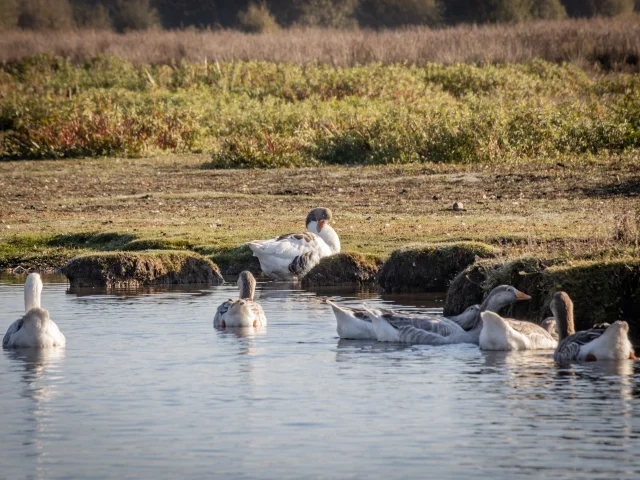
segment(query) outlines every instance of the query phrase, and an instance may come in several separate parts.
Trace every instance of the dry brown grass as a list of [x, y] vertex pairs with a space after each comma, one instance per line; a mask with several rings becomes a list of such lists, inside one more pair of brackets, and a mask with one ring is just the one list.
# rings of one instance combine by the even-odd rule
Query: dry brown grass
[[374, 31], [367, 30], [351, 31], [319, 29], [291, 29], [276, 33], [250, 34], [233, 31], [151, 31], [120, 34], [108, 31], [83, 31], [49, 32], [16, 31], [0, 35], [0, 61], [8, 61], [35, 54], [46, 53], [68, 57], [80, 61], [100, 54], [119, 56], [135, 62], [160, 63], [183, 60], [196, 61], [261, 60], [279, 62], [305, 63], [315, 61], [341, 66], [379, 62], [387, 63], [402, 62], [421, 64], [428, 62], [519, 62], [534, 58], [541, 58], [554, 62], [572, 62], [584, 67], [637, 70], [640, 56], [640, 18], [624, 18], [533, 22], [509, 26], [460, 26], [436, 30], [421, 27], [398, 30]]

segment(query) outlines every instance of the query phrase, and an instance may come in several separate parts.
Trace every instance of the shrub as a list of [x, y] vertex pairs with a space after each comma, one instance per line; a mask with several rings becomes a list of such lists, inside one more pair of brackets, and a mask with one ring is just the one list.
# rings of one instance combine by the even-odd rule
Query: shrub
[[238, 16], [241, 28], [245, 31], [251, 33], [266, 33], [278, 31], [280, 28], [274, 17], [270, 12], [265, 2], [259, 3], [261, 4], [250, 3], [246, 11], [240, 12]]

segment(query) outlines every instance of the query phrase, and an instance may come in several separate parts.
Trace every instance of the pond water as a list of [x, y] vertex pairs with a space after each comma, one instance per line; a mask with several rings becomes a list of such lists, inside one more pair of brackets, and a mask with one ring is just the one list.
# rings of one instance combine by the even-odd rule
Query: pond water
[[[322, 300], [326, 294], [352, 305], [361, 303], [441, 308], [441, 296], [380, 297], [375, 291], [362, 292], [352, 289], [305, 291], [274, 283], [259, 283], [257, 297], [268, 317], [269, 327], [258, 335], [246, 336], [212, 329], [214, 310], [221, 301], [237, 295], [235, 285], [172, 288], [110, 294], [95, 289], [70, 292], [62, 277], [44, 277], [43, 305], [67, 337], [67, 349], [38, 352], [4, 350], [0, 356], [0, 478], [203, 478], [207, 477], [276, 479], [449, 478], [630, 478], [640, 475], [640, 368], [631, 362], [593, 363], [561, 368], [553, 363], [549, 352], [486, 353], [471, 345], [440, 347], [389, 345], [366, 341], [341, 341], [337, 337], [333, 312]], [[22, 277], [0, 277], [0, 325], [2, 331], [23, 312]]]

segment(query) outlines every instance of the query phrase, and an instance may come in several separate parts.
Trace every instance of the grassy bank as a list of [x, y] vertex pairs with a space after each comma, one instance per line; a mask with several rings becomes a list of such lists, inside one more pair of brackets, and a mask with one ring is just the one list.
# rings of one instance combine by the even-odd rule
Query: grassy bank
[[0, 67], [0, 158], [17, 159], [98, 156], [146, 156], [164, 152], [210, 153], [210, 168], [314, 166], [332, 164], [375, 164], [429, 162], [482, 163], [522, 160], [538, 161], [570, 155], [623, 152], [640, 146], [640, 81], [638, 75], [622, 73], [594, 76], [572, 65], [557, 65], [540, 60], [504, 65], [427, 64], [422, 66], [373, 64], [341, 68], [316, 63], [303, 65], [256, 62], [206, 62], [165, 65], [134, 64], [116, 57], [100, 57], [76, 64], [65, 58], [37, 57], [6, 63]]
[[[212, 170], [201, 167], [209, 160], [207, 155], [167, 156], [138, 159], [115, 158], [66, 161], [21, 161], [0, 163], [0, 266], [58, 266], [76, 254], [98, 251], [139, 250], [149, 248], [194, 250], [222, 265], [228, 263], [234, 248], [246, 241], [303, 229], [304, 218], [310, 208], [321, 205], [332, 209], [344, 250], [384, 258], [393, 250], [409, 244], [433, 242], [481, 241], [498, 248], [498, 258], [523, 254], [545, 258], [556, 256], [575, 259], [633, 258], [638, 256], [639, 227], [636, 214], [640, 206], [640, 160], [637, 151], [618, 156], [564, 157], [561, 162], [541, 159], [538, 163], [466, 164], [425, 163], [396, 166], [333, 167], [268, 170]], [[466, 210], [455, 212], [450, 208], [454, 201], [463, 201]]]

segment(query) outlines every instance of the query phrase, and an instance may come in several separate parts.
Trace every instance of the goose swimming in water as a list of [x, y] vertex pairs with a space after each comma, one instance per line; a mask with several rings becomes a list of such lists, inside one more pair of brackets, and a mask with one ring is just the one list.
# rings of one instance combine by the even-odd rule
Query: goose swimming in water
[[463, 343], [479, 344], [479, 340], [482, 327], [480, 312], [490, 311], [498, 312], [503, 308], [518, 301], [529, 300], [529, 296], [511, 286], [501, 285], [493, 289], [482, 304], [473, 322], [464, 322], [472, 328], [466, 330], [455, 322], [424, 321], [421, 325], [401, 323], [401, 317], [394, 315], [377, 314], [374, 310], [367, 309], [372, 318], [376, 336], [378, 341], [434, 345], [441, 345]]
[[258, 240], [246, 243], [255, 255], [259, 259], [262, 271], [270, 277], [281, 280], [287, 280], [300, 279], [305, 275], [323, 258], [340, 252], [340, 241], [336, 232], [328, 223], [332, 216], [331, 210], [324, 208], [316, 208], [310, 211], [306, 219], [307, 232], [286, 234], [269, 240]]
[[57, 325], [50, 319], [48, 311], [41, 308], [41, 292], [43, 287], [40, 275], [36, 273], [30, 273], [27, 278], [24, 289], [25, 315], [10, 325], [3, 339], [3, 348], [31, 348], [64, 347], [66, 343], [66, 338], [60, 331]]
[[481, 349], [486, 350], [504, 351], [521, 350], [554, 349], [558, 345], [558, 341], [552, 336], [548, 330], [532, 322], [510, 319], [506, 319], [495, 313], [490, 311], [481, 313], [482, 327], [479, 338], [479, 345]]
[[554, 353], [554, 360], [560, 362], [635, 359], [634, 351], [631, 343], [628, 338], [629, 325], [625, 321], [617, 321], [612, 324], [599, 324], [590, 329], [576, 333], [574, 323], [573, 304], [568, 294], [564, 292], [556, 292], [553, 296], [550, 307], [556, 321], [560, 342]]
[[240, 292], [239, 298], [235, 299], [230, 299], [219, 306], [214, 317], [214, 327], [225, 328], [262, 327], [267, 325], [267, 319], [261, 306], [253, 300], [255, 291], [256, 281], [253, 275], [248, 271], [243, 271], [239, 276], [237, 284]]
[[[332, 307], [337, 323], [337, 332], [340, 338], [361, 340], [366, 339], [377, 339], [372, 320], [369, 314], [366, 310], [347, 307], [338, 305], [330, 301], [326, 301]], [[397, 325], [411, 325], [419, 327], [431, 323], [436, 322], [442, 327], [450, 322], [457, 324], [466, 324], [473, 321], [479, 311], [480, 305], [472, 305], [460, 314], [456, 316], [448, 317], [444, 317], [434, 314], [422, 314], [414, 312], [397, 311], [386, 309], [371, 309], [379, 315], [395, 315]]]

